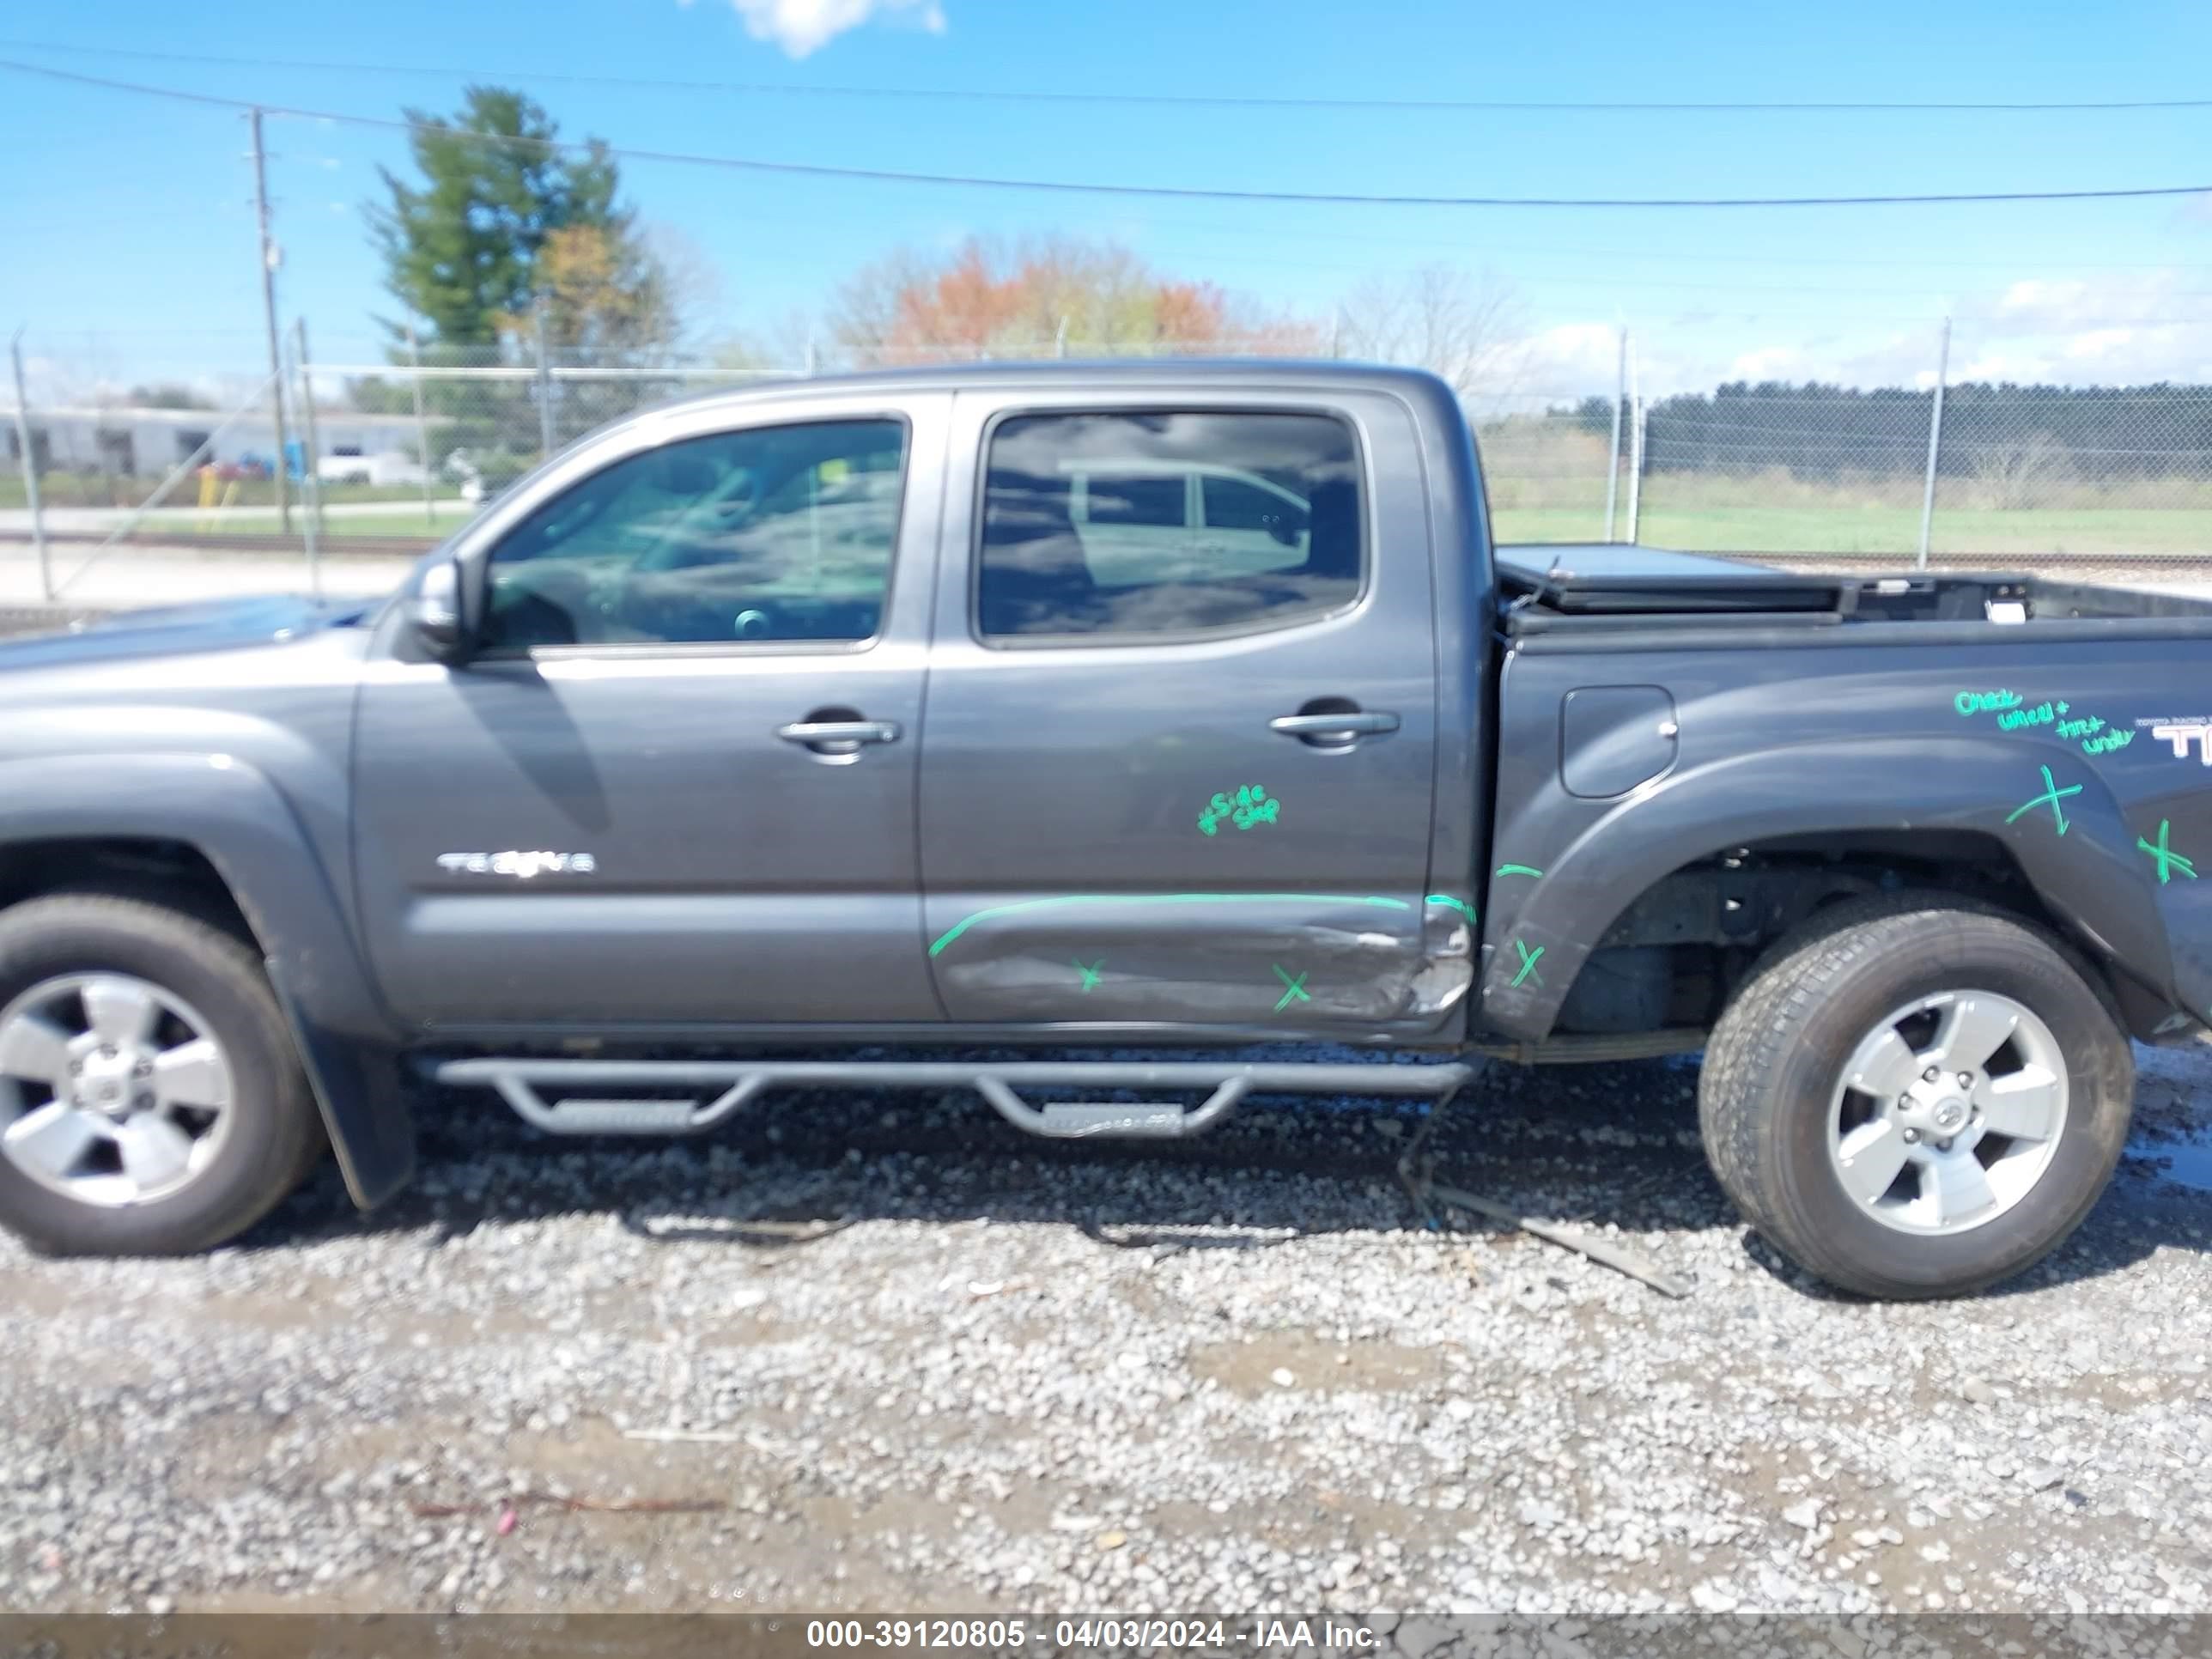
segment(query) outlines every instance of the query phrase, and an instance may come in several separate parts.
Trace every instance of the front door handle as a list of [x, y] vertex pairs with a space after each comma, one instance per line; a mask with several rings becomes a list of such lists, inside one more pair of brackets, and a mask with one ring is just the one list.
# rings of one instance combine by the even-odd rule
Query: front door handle
[[896, 742], [901, 735], [901, 726], [892, 720], [806, 720], [783, 725], [776, 728], [775, 735], [784, 740], [830, 753], [851, 753], [860, 744]]
[[1269, 721], [1269, 729], [1281, 734], [1314, 742], [1346, 743], [1359, 736], [1391, 732], [1399, 729], [1400, 719], [1396, 714], [1386, 711], [1353, 711], [1339, 713], [1300, 714], [1277, 717]]

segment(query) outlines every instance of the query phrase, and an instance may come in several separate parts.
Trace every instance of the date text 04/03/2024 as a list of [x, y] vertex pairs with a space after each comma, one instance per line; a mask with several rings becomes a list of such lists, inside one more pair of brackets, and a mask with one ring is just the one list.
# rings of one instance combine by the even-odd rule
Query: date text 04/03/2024
[[808, 1649], [988, 1648], [1001, 1650], [1036, 1644], [1058, 1650], [1229, 1650], [1254, 1652], [1373, 1650], [1380, 1641], [1374, 1628], [1344, 1619], [1202, 1619], [1082, 1618], [1045, 1620], [1015, 1618], [987, 1620], [819, 1620], [808, 1621], [805, 1632]]

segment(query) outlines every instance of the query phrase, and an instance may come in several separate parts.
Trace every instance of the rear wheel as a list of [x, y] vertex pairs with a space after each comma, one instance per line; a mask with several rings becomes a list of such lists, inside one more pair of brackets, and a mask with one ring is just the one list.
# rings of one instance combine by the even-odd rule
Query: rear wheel
[[1705, 1144], [1717, 1179], [1756, 1229], [1799, 1264], [1838, 1287], [1882, 1298], [1929, 1297], [1967, 1292], [2021, 1272], [2072, 1233], [2105, 1188], [2124, 1142], [2133, 1095], [2132, 1054], [2125, 1035], [2076, 958], [2057, 940], [2014, 918], [1938, 896], [1897, 896], [1838, 905], [1769, 954], [1719, 1022], [1708, 1045], [1699, 1096]]
[[38, 1249], [58, 1254], [135, 1255], [187, 1253], [220, 1244], [258, 1220], [299, 1182], [325, 1146], [322, 1127], [286, 1025], [251, 946], [209, 922], [148, 901], [106, 895], [75, 894], [27, 902], [0, 915], [0, 1222]]

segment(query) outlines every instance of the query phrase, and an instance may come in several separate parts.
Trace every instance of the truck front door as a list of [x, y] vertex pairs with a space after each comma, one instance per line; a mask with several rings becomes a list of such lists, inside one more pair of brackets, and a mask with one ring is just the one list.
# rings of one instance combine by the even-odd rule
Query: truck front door
[[1067, 1025], [1401, 1031], [1437, 1024], [1423, 978], [1437, 722], [1429, 534], [1413, 417], [1395, 398], [1350, 391], [1316, 399], [1253, 394], [1085, 400], [962, 392], [955, 401], [952, 454], [976, 457], [977, 472], [949, 493], [931, 667], [921, 813], [927, 948], [939, 993], [954, 1021]]
[[489, 530], [489, 583], [477, 653], [462, 666], [390, 662], [363, 689], [356, 752], [357, 863], [364, 933], [386, 1000], [403, 1018], [428, 1027], [677, 1025], [932, 1021], [940, 1018], [921, 955], [914, 810], [928, 603], [949, 396], [904, 394], [733, 411], [678, 412], [616, 434]]

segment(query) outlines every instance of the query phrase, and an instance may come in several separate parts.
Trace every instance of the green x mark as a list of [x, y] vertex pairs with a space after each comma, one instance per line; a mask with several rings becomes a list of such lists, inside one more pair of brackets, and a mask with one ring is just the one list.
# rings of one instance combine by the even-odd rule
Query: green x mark
[[1093, 964], [1086, 966], [1079, 960], [1073, 962], [1082, 975], [1081, 991], [1086, 993], [1100, 981], [1100, 970], [1103, 967], [1103, 958], [1100, 958]]
[[2067, 833], [2069, 826], [2059, 802], [2064, 798], [2081, 793], [2084, 786], [2078, 784], [2063, 789], [2057, 788], [2049, 765], [2039, 767], [2045, 788], [2045, 793], [2026, 802], [2008, 815], [2005, 822], [2008, 824], [2038, 807], [2049, 804], [2053, 812], [2058, 835], [2063, 836]]
[[2171, 870], [2177, 867], [2190, 878], [2196, 878], [2197, 874], [2190, 858], [2172, 852], [2169, 847], [2170, 825], [2167, 820], [2160, 819], [2159, 840], [2155, 845], [2142, 838], [2138, 837], [2137, 848], [2150, 854], [2157, 861], [2159, 883], [2165, 885], [2170, 879]]
[[1536, 964], [1548, 947], [1538, 946], [1532, 952], [1525, 942], [1516, 939], [1514, 942], [1521, 958], [1522, 965], [1519, 971], [1511, 981], [1510, 986], [1516, 988], [1533, 978], [1537, 987], [1541, 988], [1545, 984], [1540, 976], [1535, 973]]
[[1294, 978], [1278, 965], [1273, 965], [1273, 972], [1286, 988], [1284, 994], [1275, 1006], [1273, 1012], [1282, 1012], [1292, 1000], [1310, 1001], [1312, 997], [1303, 988], [1308, 975], [1303, 972]]

